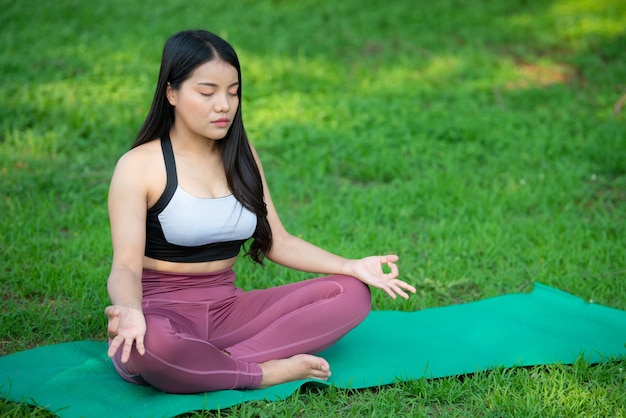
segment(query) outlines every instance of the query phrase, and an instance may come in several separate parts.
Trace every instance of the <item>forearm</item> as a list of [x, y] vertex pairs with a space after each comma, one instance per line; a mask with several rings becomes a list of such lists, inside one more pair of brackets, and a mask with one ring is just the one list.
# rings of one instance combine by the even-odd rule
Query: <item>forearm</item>
[[339, 274], [352, 275], [351, 264], [351, 260], [345, 258], [329, 252], [306, 241], [292, 235], [287, 234], [274, 240], [271, 251], [269, 252], [268, 257], [271, 261], [289, 268], [312, 273], [329, 274]]
[[142, 295], [141, 277], [129, 269], [121, 267], [113, 267], [109, 276], [107, 286], [108, 291], [112, 304], [127, 307], [141, 309]]

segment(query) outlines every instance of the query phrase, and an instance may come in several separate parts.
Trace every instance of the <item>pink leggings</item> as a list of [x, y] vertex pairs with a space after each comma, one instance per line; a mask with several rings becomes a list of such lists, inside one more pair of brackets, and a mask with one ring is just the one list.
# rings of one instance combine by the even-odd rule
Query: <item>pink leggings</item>
[[234, 286], [235, 273], [230, 269], [208, 274], [175, 274], [145, 270], [143, 274], [143, 309], [147, 325], [145, 340], [146, 353], [142, 357], [133, 349], [130, 359], [126, 364], [120, 362], [121, 348], [112, 360], [119, 374], [129, 382], [150, 385], [170, 393], [193, 393], [229, 389], [258, 387], [262, 378], [262, 371], [258, 363], [273, 359], [285, 358], [301, 353], [315, 353], [326, 349], [361, 322], [368, 315], [371, 305], [369, 288], [353, 277], [337, 275], [317, 278], [276, 287], [245, 292]]

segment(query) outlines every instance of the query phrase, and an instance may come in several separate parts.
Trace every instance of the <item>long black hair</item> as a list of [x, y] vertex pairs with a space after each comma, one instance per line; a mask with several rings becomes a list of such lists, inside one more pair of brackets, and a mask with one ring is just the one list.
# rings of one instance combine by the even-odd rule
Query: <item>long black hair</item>
[[176, 91], [198, 66], [213, 60], [220, 60], [231, 65], [237, 70], [239, 85], [238, 93], [239, 105], [233, 122], [225, 138], [217, 142], [221, 155], [229, 188], [240, 203], [257, 216], [257, 226], [246, 254], [254, 261], [262, 265], [264, 258], [272, 247], [272, 234], [267, 218], [267, 210], [263, 197], [263, 188], [260, 172], [251, 150], [243, 124], [241, 106], [242, 89], [240, 64], [236, 52], [228, 42], [213, 33], [202, 30], [188, 30], [172, 35], [165, 43], [157, 85], [152, 105], [134, 143], [132, 148], [169, 134], [174, 122], [174, 109], [165, 96], [168, 83]]

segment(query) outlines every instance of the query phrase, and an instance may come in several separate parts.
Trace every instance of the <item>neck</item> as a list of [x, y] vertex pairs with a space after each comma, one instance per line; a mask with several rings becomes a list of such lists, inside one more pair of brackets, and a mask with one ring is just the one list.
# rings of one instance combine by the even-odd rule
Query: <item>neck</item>
[[219, 154], [218, 141], [197, 135], [178, 129], [175, 124], [170, 131], [170, 138], [172, 142], [176, 144], [179, 151], [185, 153], [189, 152], [198, 155], [204, 155], [208, 154], [212, 155]]

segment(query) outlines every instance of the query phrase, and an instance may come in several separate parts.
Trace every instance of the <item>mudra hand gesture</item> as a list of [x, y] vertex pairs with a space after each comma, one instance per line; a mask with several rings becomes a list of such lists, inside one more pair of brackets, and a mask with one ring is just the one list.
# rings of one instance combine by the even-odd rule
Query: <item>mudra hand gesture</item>
[[127, 362], [134, 344], [138, 352], [142, 355], [145, 353], [144, 342], [144, 336], [146, 332], [146, 325], [144, 316], [141, 309], [115, 305], [105, 308], [105, 313], [108, 317], [108, 334], [111, 341], [108, 352], [109, 357], [113, 357], [121, 345], [122, 347], [122, 355], [121, 359], [123, 363]]
[[[415, 293], [416, 289], [412, 286], [401, 280], [397, 279], [399, 274], [397, 265], [394, 263], [398, 261], [399, 257], [395, 255], [387, 255], [385, 256], [372, 256], [356, 260], [350, 260], [346, 266], [349, 270], [351, 275], [357, 278], [366, 284], [384, 290], [391, 298], [395, 299], [398, 295], [406, 299], [410, 298], [406, 292]], [[390, 271], [386, 274], [383, 270], [384, 265], [388, 267]]]

